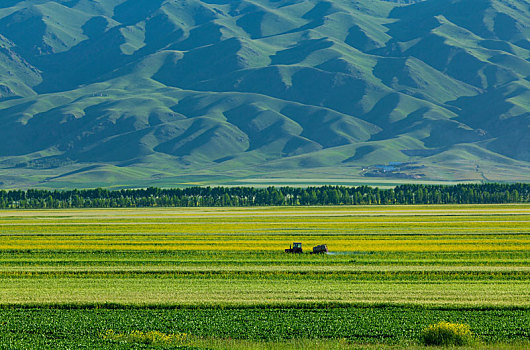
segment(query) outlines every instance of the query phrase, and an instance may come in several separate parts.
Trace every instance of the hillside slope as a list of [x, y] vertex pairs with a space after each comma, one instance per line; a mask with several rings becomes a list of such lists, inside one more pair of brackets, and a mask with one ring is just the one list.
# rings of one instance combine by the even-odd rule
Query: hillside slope
[[530, 180], [530, 6], [526, 0], [327, 1], [305, 0], [185, 0], [10, 0], [0, 3], [0, 173], [2, 186], [54, 186], [133, 185], [228, 182], [249, 177], [320, 178], [420, 178], [426, 180]]

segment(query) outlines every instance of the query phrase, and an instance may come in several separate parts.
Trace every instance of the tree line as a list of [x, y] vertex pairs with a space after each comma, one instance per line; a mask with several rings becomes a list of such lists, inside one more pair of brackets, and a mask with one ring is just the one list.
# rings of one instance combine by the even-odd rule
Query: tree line
[[82, 208], [122, 208], [145, 207], [205, 207], [222, 206], [231, 207], [264, 206], [334, 205], [440, 204], [476, 204], [499, 203], [530, 203], [530, 184], [510, 184], [488, 183], [485, 184], [433, 185], [417, 185], [407, 184], [388, 189], [366, 186], [353, 187], [339, 186], [327, 186], [302, 188], [290, 187], [271, 187], [265, 188], [243, 187], [197, 187], [166, 189], [151, 187], [144, 189], [131, 189], [111, 190], [105, 189], [43, 190], [37, 189], [0, 191], [0, 209]]

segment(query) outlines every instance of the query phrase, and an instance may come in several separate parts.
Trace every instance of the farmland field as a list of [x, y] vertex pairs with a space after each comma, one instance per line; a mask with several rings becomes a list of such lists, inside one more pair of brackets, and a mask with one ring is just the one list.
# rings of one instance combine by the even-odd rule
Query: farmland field
[[[483, 346], [527, 347], [530, 334], [530, 205], [447, 205], [443, 206], [291, 207], [239, 208], [169, 208], [0, 211], [0, 348], [125, 348], [132, 345], [121, 337], [135, 331], [143, 332], [158, 331], [168, 335], [186, 333], [186, 339], [178, 344], [157, 344], [162, 347], [201, 348], [259, 348], [263, 346], [342, 348], [361, 346], [415, 346], [421, 329], [440, 320], [468, 323]], [[293, 242], [302, 242], [306, 252], [315, 244], [328, 244], [329, 255], [290, 255], [282, 252]]]

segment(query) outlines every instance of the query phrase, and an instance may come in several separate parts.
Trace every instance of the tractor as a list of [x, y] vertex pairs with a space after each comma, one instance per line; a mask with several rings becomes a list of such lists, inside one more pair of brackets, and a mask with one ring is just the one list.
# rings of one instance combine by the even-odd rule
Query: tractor
[[303, 253], [302, 247], [302, 243], [300, 243], [294, 242], [291, 248], [291, 245], [290, 248], [285, 250], [286, 253]]

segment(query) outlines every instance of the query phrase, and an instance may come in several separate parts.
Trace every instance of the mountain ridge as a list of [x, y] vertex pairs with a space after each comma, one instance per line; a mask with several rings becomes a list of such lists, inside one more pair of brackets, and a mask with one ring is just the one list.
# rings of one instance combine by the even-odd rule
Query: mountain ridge
[[213, 0], [97, 0], [13, 0], [0, 4], [0, 172], [4, 186], [63, 187], [100, 185], [123, 186], [120, 176], [130, 185], [187, 183], [194, 178], [210, 178], [212, 183], [262, 176], [297, 178], [302, 171], [309, 177], [364, 179], [366, 168], [393, 162], [416, 164], [405, 172], [381, 174], [383, 178], [407, 177], [438, 181], [530, 181], [530, 26], [530, 6], [523, 0], [332, 1], [264, 0], [217, 1]]

